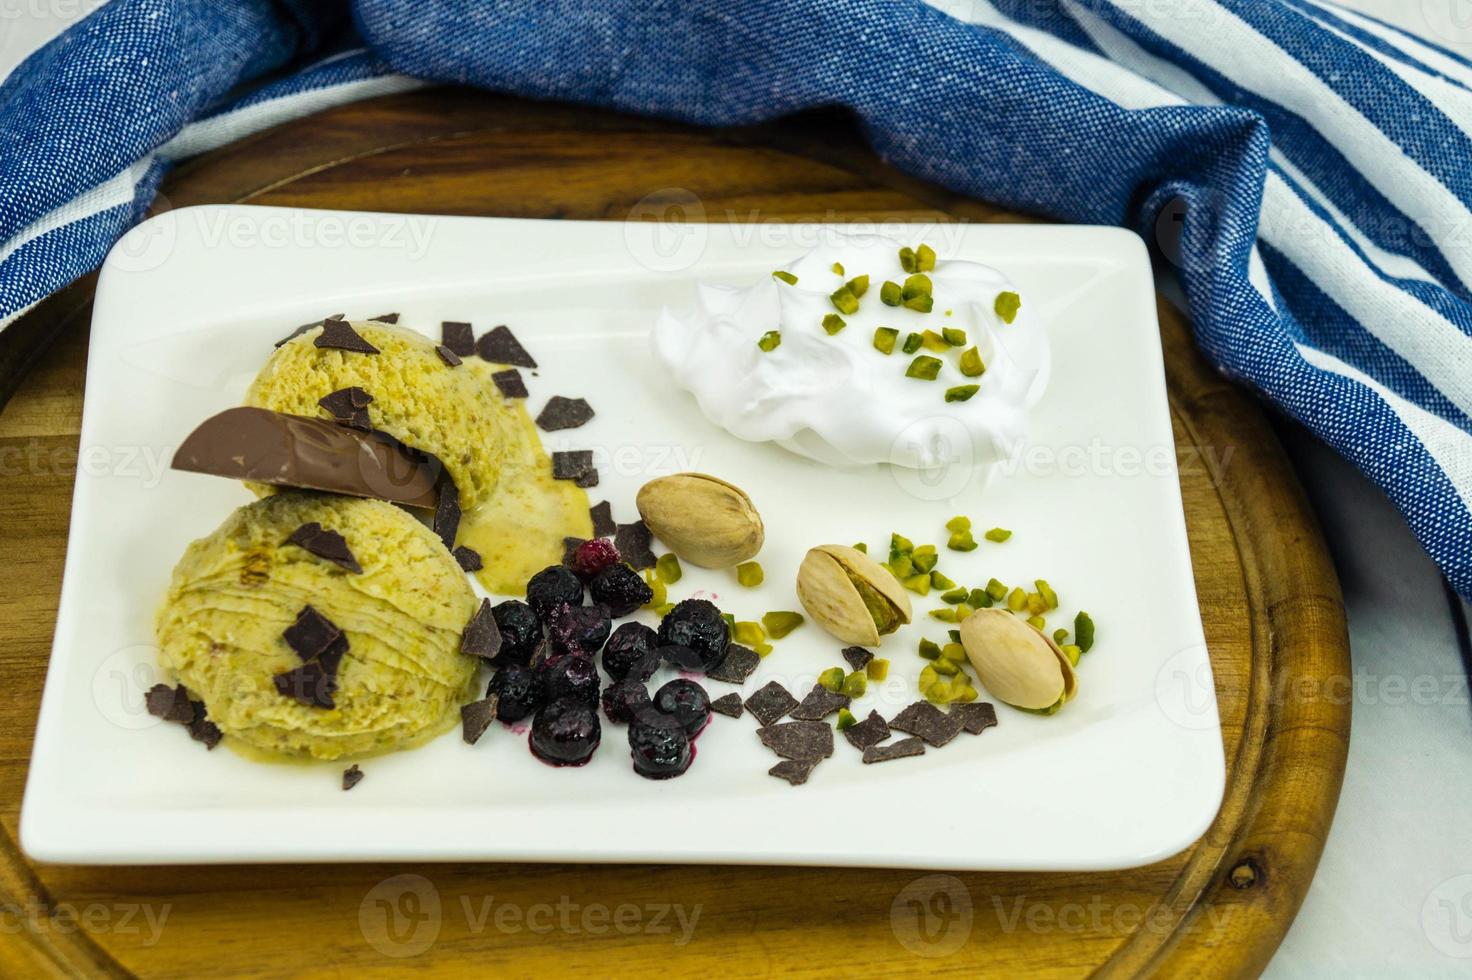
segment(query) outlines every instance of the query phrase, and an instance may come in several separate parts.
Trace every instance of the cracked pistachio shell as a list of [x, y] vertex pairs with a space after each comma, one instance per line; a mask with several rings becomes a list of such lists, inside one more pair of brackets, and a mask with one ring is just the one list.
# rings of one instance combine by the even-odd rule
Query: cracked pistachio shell
[[682, 560], [704, 568], [729, 568], [751, 559], [759, 552], [764, 542], [764, 524], [747, 494], [738, 487], [712, 476], [698, 473], [682, 473], [650, 480], [640, 490], [635, 501], [640, 515], [653, 534]]
[[959, 629], [961, 642], [981, 684], [996, 698], [1015, 707], [1038, 710], [1070, 699], [1077, 693], [1074, 668], [1055, 642], [1007, 610], [991, 608], [976, 610], [962, 622]]
[[798, 571], [797, 592], [799, 600], [811, 618], [836, 639], [850, 645], [877, 646], [882, 635], [893, 632], [912, 618], [910, 601], [903, 587], [890, 572], [856, 549], [840, 545], [824, 545], [810, 549]]

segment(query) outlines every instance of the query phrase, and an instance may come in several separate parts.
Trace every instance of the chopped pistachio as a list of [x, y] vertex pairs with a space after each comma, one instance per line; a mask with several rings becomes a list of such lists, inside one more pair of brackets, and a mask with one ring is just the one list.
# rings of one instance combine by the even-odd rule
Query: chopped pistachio
[[922, 380], [935, 380], [938, 376], [942, 363], [939, 359], [926, 355], [920, 355], [913, 360], [906, 371], [906, 376]]
[[960, 587], [944, 592], [941, 597], [941, 600], [951, 605], [955, 605], [966, 601], [968, 597], [968, 592], [964, 587]]
[[996, 601], [1000, 601], [1006, 597], [1008, 593], [1008, 588], [1001, 582], [994, 577], [989, 580], [985, 590], [992, 599]]
[[[954, 694], [952, 700], [956, 702], [966, 703], [976, 700], [978, 693], [973, 685], [968, 682], [956, 685], [957, 689]], [[966, 679], [958, 677], [956, 680], [961, 681]]]
[[796, 285], [799, 281], [797, 276], [784, 270], [777, 270], [772, 273], [772, 276], [790, 285]]
[[947, 634], [951, 642], [960, 643], [961, 641], [959, 629], [952, 629], [947, 631]]
[[934, 250], [926, 244], [922, 243], [915, 251], [915, 257], [916, 271], [924, 272], [933, 270], [935, 266], [936, 254]]
[[755, 587], [761, 585], [764, 580], [764, 572], [760, 564], [754, 561], [740, 563], [736, 567], [736, 572], [738, 583], [746, 587]]
[[651, 598], [645, 605], [652, 608], [662, 605], [667, 601], [667, 590], [665, 582], [659, 576], [656, 569], [646, 569], [643, 574], [644, 580], [652, 592]]
[[988, 592], [981, 588], [975, 588], [970, 591], [967, 600], [968, 604], [976, 608], [990, 608], [993, 604], [994, 600]]
[[971, 520], [967, 517], [963, 515], [959, 515], [952, 518], [945, 524], [945, 528], [949, 531], [954, 532], [960, 532], [969, 531], [971, 527]]
[[852, 547], [859, 552], [867, 554], [868, 550], [867, 544], [863, 542], [858, 542], [852, 545]]
[[933, 284], [929, 276], [919, 273], [908, 276], [902, 286], [902, 300], [907, 300], [920, 296], [931, 296], [933, 292]]
[[965, 345], [967, 341], [967, 335], [963, 329], [946, 327], [942, 331], [942, 336], [949, 346], [954, 347], [960, 347]]
[[1039, 593], [1031, 592], [1026, 595], [1026, 607], [1028, 612], [1032, 615], [1037, 616], [1047, 612], [1049, 607], [1045, 598]]
[[845, 328], [847, 324], [845, 320], [837, 314], [826, 314], [822, 321], [822, 325], [828, 335], [833, 336]]
[[678, 557], [672, 553], [668, 553], [659, 557], [656, 562], [655, 569], [661, 580], [667, 584], [675, 584], [681, 580], [683, 573], [681, 564]]
[[757, 345], [763, 352], [770, 352], [780, 346], [781, 342], [781, 336], [780, 331], [774, 330], [765, 332], [758, 341]]
[[920, 657], [929, 660], [934, 660], [941, 656], [941, 646], [930, 639], [922, 637], [919, 641], [918, 646], [918, 652]]
[[737, 622], [733, 613], [721, 612], [721, 617], [727, 624], [730, 629], [734, 632]]
[[948, 590], [956, 588], [956, 583], [937, 570], [932, 570], [930, 574], [932, 587], [937, 589]]
[[767, 635], [761, 624], [754, 621], [741, 621], [732, 623], [732, 637], [737, 642], [754, 648], [765, 642]]
[[1035, 586], [1038, 592], [1044, 599], [1048, 610], [1057, 609], [1059, 604], [1057, 595], [1047, 581], [1042, 579], [1036, 579]]
[[998, 543], [1005, 542], [1011, 537], [1013, 532], [1011, 530], [998, 527], [994, 527], [986, 532], [984, 536], [987, 540]]
[[910, 274], [918, 271], [917, 257], [915, 251], [911, 248], [907, 246], [901, 248], [898, 253], [899, 262], [903, 270]]
[[1043, 616], [1039, 614], [1035, 614], [1028, 617], [1025, 621], [1032, 627], [1040, 632], [1044, 631], [1046, 627], [1046, 622]]
[[899, 331], [895, 328], [879, 327], [874, 331], [873, 344], [875, 349], [886, 355], [891, 355], [895, 347]]
[[830, 294], [830, 299], [833, 305], [840, 313], [852, 315], [858, 312], [859, 308], [858, 298], [846, 284]]
[[968, 377], [979, 377], [985, 373], [986, 367], [977, 347], [973, 346], [962, 353], [959, 362], [959, 368], [962, 374]]
[[931, 572], [939, 559], [934, 545], [922, 545], [912, 549], [910, 555], [913, 565], [920, 572]]
[[845, 672], [839, 667], [834, 667], [823, 671], [817, 678], [817, 683], [826, 689], [834, 693], [840, 693], [845, 676]]
[[912, 354], [919, 350], [923, 342], [922, 334], [911, 332], [906, 337], [902, 345], [902, 352], [906, 354]]
[[945, 676], [954, 676], [960, 673], [960, 666], [954, 661], [944, 657], [939, 657], [933, 661], [928, 669], [933, 669], [937, 674]]
[[792, 611], [772, 611], [763, 615], [762, 623], [769, 635], [775, 639], [781, 639], [803, 624], [805, 620], [802, 614]]
[[949, 538], [947, 544], [948, 549], [963, 552], [968, 552], [976, 549], [977, 543], [969, 530], [952, 534]]
[[855, 298], [861, 298], [867, 291], [869, 287], [869, 276], [866, 274], [855, 277], [847, 282], [846, 286]]
[[922, 313], [930, 313], [933, 308], [933, 298], [929, 295], [919, 295], [903, 300], [902, 305], [906, 308]]
[[974, 384], [957, 386], [949, 388], [945, 391], [944, 398], [945, 402], [965, 402], [975, 395], [979, 389], [979, 385]]
[[1060, 650], [1067, 656], [1071, 664], [1076, 667], [1078, 664], [1083, 651], [1078, 645], [1070, 644], [1060, 645]]
[[1007, 594], [1007, 605], [1010, 610], [1014, 612], [1020, 612], [1026, 608], [1026, 592], [1019, 587], [1015, 587]]
[[942, 657], [956, 663], [961, 664], [968, 662], [967, 656], [963, 645], [956, 641], [945, 644], [942, 648]]
[[857, 724], [857, 719], [849, 709], [845, 707], [838, 710], [835, 726], [837, 730], [841, 732]]
[[922, 332], [922, 346], [926, 349], [938, 353], [944, 353], [950, 349], [950, 344], [946, 341], [942, 335], [928, 329]]
[[957, 622], [957, 612], [955, 608], [936, 608], [928, 611], [928, 615], [937, 620], [947, 622]]
[[899, 284], [892, 281], [885, 281], [880, 288], [880, 296], [881, 302], [888, 306], [895, 307], [899, 306], [902, 301], [902, 288]]
[[841, 276], [845, 274], [844, 266], [838, 262], [834, 262], [832, 266], [832, 271], [836, 274]]
[[1020, 307], [1020, 296], [1015, 292], [1005, 291], [998, 294], [994, 303], [994, 310], [1004, 323], [1012, 324]]
[[846, 676], [842, 684], [840, 693], [852, 698], [863, 697], [867, 690], [867, 676], [862, 672], [853, 672]]
[[898, 554], [907, 554], [913, 551], [915, 547], [910, 539], [896, 533], [892, 533], [890, 544], [891, 558]]
[[902, 580], [902, 582], [905, 588], [920, 595], [927, 595], [930, 589], [930, 577], [928, 573], [921, 572]]
[[890, 560], [886, 565], [894, 576], [902, 581], [915, 574], [914, 565], [909, 555], [902, 554]]
[[658, 617], [663, 618], [669, 614], [675, 607], [675, 603], [671, 602], [666, 602], [657, 606], [653, 610]]
[[1095, 624], [1087, 612], [1081, 611], [1075, 616], [1074, 629], [1077, 645], [1082, 653], [1089, 652], [1095, 641]]
[[865, 667], [865, 671], [869, 679], [882, 682], [887, 679], [887, 675], [889, 664], [889, 660], [884, 658], [876, 658], [870, 660]]
[[1054, 642], [1061, 645], [1068, 636], [1070, 632], [1065, 628], [1060, 627], [1060, 628], [1054, 630], [1052, 635]]

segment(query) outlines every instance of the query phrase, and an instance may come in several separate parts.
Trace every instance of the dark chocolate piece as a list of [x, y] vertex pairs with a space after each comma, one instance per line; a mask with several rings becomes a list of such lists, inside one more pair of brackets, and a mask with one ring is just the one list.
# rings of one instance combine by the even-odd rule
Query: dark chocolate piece
[[493, 615], [491, 600], [483, 599], [481, 604], [466, 626], [462, 634], [461, 653], [489, 660], [497, 656], [502, 648], [502, 635]]
[[763, 686], [746, 699], [744, 703], [746, 710], [752, 713], [763, 727], [773, 725], [799, 703], [780, 683], [774, 680]]
[[457, 487], [448, 472], [444, 472], [439, 483], [435, 513], [432, 526], [434, 531], [441, 539], [447, 549], [454, 549], [455, 541], [462, 515]]
[[852, 670], [856, 672], [863, 670], [872, 659], [874, 655], [865, 648], [857, 646], [850, 646], [842, 650], [842, 655], [849, 664]]
[[473, 549], [467, 546], [458, 546], [452, 550], [452, 555], [463, 570], [467, 572], [474, 572], [480, 570], [483, 566], [481, 555]]
[[315, 347], [326, 349], [334, 349], [365, 354], [375, 355], [380, 353], [379, 349], [357, 333], [348, 321], [337, 319], [323, 321], [323, 330], [313, 341]]
[[962, 731], [963, 724], [959, 717], [942, 712], [934, 705], [927, 701], [917, 701], [904, 709], [888, 722], [891, 728], [923, 738], [925, 742], [934, 747], [944, 746]]
[[533, 369], [537, 367], [537, 363], [505, 325], [499, 325], [478, 339], [476, 347], [477, 352], [482, 359], [494, 363]]
[[575, 486], [586, 489], [598, 486], [599, 482], [599, 472], [595, 469], [589, 469], [573, 479]]
[[462, 738], [469, 744], [476, 744], [480, 738], [496, 718], [499, 698], [498, 694], [491, 694], [487, 697], [462, 706], [461, 710], [462, 720]]
[[510, 369], [493, 373], [491, 377], [501, 394], [507, 398], [524, 399], [528, 397], [529, 392], [519, 371], [515, 369]]
[[547, 432], [581, 427], [594, 417], [594, 411], [584, 398], [569, 398], [558, 395], [551, 398], [536, 419], [536, 424]]
[[890, 737], [891, 731], [883, 716], [876, 711], [871, 710], [867, 718], [863, 721], [852, 725], [843, 731], [843, 735], [853, 747], [862, 751], [885, 740]]
[[208, 719], [206, 709], [202, 701], [192, 701], [191, 705], [193, 713], [193, 719], [186, 724], [191, 738], [204, 744], [207, 750], [211, 750], [223, 739], [223, 734], [216, 724]]
[[731, 692], [710, 702], [710, 709], [714, 712], [734, 718], [742, 717], [744, 710], [740, 694], [736, 692]]
[[241, 407], [226, 410], [206, 420], [186, 438], [173, 457], [172, 468], [277, 486], [295, 487], [391, 501], [413, 507], [433, 508], [437, 500], [436, 485], [443, 467], [435, 457], [410, 449], [382, 431], [364, 432], [326, 420], [280, 413], [261, 408]]
[[925, 751], [925, 745], [921, 738], [912, 737], [885, 744], [873, 745], [863, 750], [862, 760], [866, 765], [898, 759], [923, 755]]
[[591, 507], [590, 512], [593, 528], [593, 536], [597, 538], [613, 537], [617, 531], [617, 526], [612, 516], [611, 503], [605, 500]]
[[145, 695], [145, 705], [149, 714], [164, 720], [187, 725], [194, 720], [195, 714], [192, 702], [182, 684], [174, 687], [161, 683], [153, 686]]
[[948, 714], [960, 721], [964, 730], [973, 735], [978, 735], [988, 728], [996, 726], [998, 722], [994, 705], [988, 702], [972, 702], [970, 703], [954, 703], [950, 706]]
[[445, 345], [436, 345], [435, 350], [441, 359], [447, 366], [452, 367], [460, 366], [463, 362], [460, 356]]
[[298, 667], [274, 676], [273, 681], [278, 692], [307, 706], [333, 710], [335, 706], [333, 695], [336, 689], [335, 673], [329, 672], [321, 661], [314, 660]]
[[830, 691], [816, 683], [813, 688], [796, 708], [792, 709], [790, 716], [795, 720], [817, 721], [849, 705], [851, 700], [848, 696]]
[[705, 672], [710, 679], [737, 685], [743, 684], [755, 670], [762, 660], [756, 652], [741, 644], [731, 643], [727, 647], [725, 656], [717, 666]]
[[375, 322], [379, 322], [389, 324], [397, 324], [400, 318], [400, 314], [396, 312], [374, 316], [369, 319]]
[[471, 323], [452, 321], [442, 321], [442, 344], [455, 354], [462, 358], [471, 356], [475, 354], [476, 347], [473, 329]]
[[310, 322], [297, 327], [287, 336], [276, 342], [274, 346], [278, 348], [315, 328], [322, 326], [330, 320], [342, 320], [345, 316], [340, 313], [332, 315], [321, 320]]
[[555, 479], [574, 480], [591, 471], [595, 473], [592, 450], [554, 451], [551, 456], [553, 475]]
[[294, 623], [283, 631], [282, 637], [303, 662], [314, 660], [327, 651], [343, 637], [342, 630], [310, 605], [306, 605], [300, 610]]
[[364, 774], [358, 764], [354, 764], [342, 772], [342, 788], [344, 792], [350, 790], [363, 780]]
[[564, 546], [564, 551], [562, 561], [563, 566], [571, 567], [574, 559], [576, 550], [587, 540], [571, 536], [567, 536], [563, 538]]
[[614, 536], [614, 544], [624, 561], [637, 570], [655, 567], [656, 559], [651, 547], [653, 534], [641, 519], [631, 524], [621, 524], [617, 526]]
[[804, 784], [818, 764], [818, 760], [803, 761], [785, 760], [778, 763], [768, 770], [769, 775], [786, 780], [791, 786], [799, 786]]
[[337, 531], [325, 529], [316, 521], [301, 525], [288, 539], [288, 543], [301, 547], [313, 555], [331, 562], [354, 574], [362, 573], [362, 569], [342, 535]]
[[791, 721], [768, 726], [758, 729], [757, 733], [763, 744], [781, 757], [800, 761], [816, 761], [833, 755], [833, 728], [821, 721]]

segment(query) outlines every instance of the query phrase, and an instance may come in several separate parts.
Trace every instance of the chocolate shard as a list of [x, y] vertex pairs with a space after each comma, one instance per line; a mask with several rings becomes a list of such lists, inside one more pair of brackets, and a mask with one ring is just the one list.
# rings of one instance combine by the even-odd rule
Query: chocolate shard
[[933, 747], [941, 747], [951, 741], [962, 730], [963, 724], [959, 717], [942, 712], [934, 705], [927, 701], [917, 701], [904, 709], [888, 722], [891, 728], [919, 737]]
[[710, 709], [714, 712], [734, 718], [741, 718], [744, 712], [743, 704], [739, 693], [732, 692], [710, 702]]
[[497, 714], [499, 695], [491, 694], [486, 698], [463, 705], [461, 709], [462, 721], [462, 736], [465, 743], [476, 744], [495, 719]]
[[819, 721], [791, 721], [764, 727], [757, 730], [757, 734], [764, 745], [783, 758], [801, 761], [816, 761], [833, 755], [833, 729], [826, 723]]
[[817, 683], [813, 688], [796, 708], [792, 709], [790, 715], [794, 720], [818, 721], [850, 704], [850, 697], [830, 691]]
[[145, 705], [149, 714], [164, 720], [187, 725], [194, 720], [195, 710], [186, 690], [181, 684], [173, 687], [160, 683], [153, 686], [145, 695]]
[[502, 635], [493, 615], [491, 600], [483, 599], [481, 604], [466, 626], [462, 634], [461, 653], [489, 660], [499, 655], [502, 645]]
[[719, 664], [707, 671], [707, 677], [713, 680], [739, 685], [744, 683], [755, 671], [761, 660], [760, 656], [753, 650], [741, 644], [732, 643], [727, 646], [725, 655]]
[[994, 705], [989, 702], [972, 702], [968, 703], [952, 703], [947, 714], [960, 720], [964, 731], [977, 736], [987, 729], [998, 724]]
[[476, 348], [477, 352], [482, 359], [494, 363], [531, 369], [537, 368], [537, 363], [519, 342], [506, 325], [501, 325], [494, 328], [478, 340]]
[[870, 764], [923, 755], [925, 751], [925, 745], [921, 738], [913, 737], [886, 744], [872, 745], [863, 751], [862, 761], [866, 764]]
[[318, 404], [327, 411], [336, 422], [363, 431], [370, 431], [373, 427], [366, 406], [373, 401], [373, 397], [361, 387], [354, 386], [337, 390], [319, 399]]
[[400, 318], [400, 314], [396, 312], [392, 313], [381, 314], [370, 318], [372, 321], [390, 324], [397, 324]]
[[592, 450], [554, 451], [551, 456], [553, 475], [555, 479], [568, 480], [576, 480], [591, 471], [595, 472]]
[[581, 427], [594, 417], [594, 411], [584, 398], [569, 398], [558, 395], [550, 399], [536, 418], [536, 424], [547, 432]]
[[328, 671], [321, 662], [314, 660], [288, 671], [273, 676], [273, 681], [278, 693], [310, 707], [325, 709], [335, 709], [334, 694], [336, 690], [336, 674]]
[[310, 322], [297, 327], [285, 337], [275, 342], [274, 346], [278, 348], [312, 330], [325, 325], [329, 320], [340, 320], [344, 319], [344, 314], [338, 313], [320, 320]]
[[491, 378], [503, 396], [509, 399], [524, 399], [528, 397], [529, 392], [519, 371], [514, 369], [492, 373]]
[[326, 349], [334, 349], [350, 352], [375, 355], [380, 353], [379, 349], [364, 338], [345, 320], [335, 319], [322, 322], [323, 330], [313, 341], [315, 347]]
[[342, 788], [344, 792], [350, 790], [363, 780], [364, 774], [358, 764], [354, 764], [342, 772]]
[[452, 550], [452, 555], [463, 570], [469, 572], [479, 571], [483, 566], [481, 555], [473, 549], [467, 546], [458, 546]]
[[599, 485], [599, 472], [595, 469], [590, 469], [572, 479], [576, 487], [588, 489]]
[[873, 658], [873, 654], [865, 648], [857, 646], [851, 646], [845, 648], [840, 652], [853, 671], [864, 670], [867, 665]]
[[889, 726], [883, 717], [876, 711], [871, 710], [867, 718], [863, 721], [855, 724], [844, 730], [843, 734], [849, 743], [855, 748], [862, 751], [889, 738], [891, 733]]
[[617, 525], [614, 537], [615, 546], [623, 560], [637, 570], [655, 567], [656, 559], [652, 549], [652, 533], [645, 523], [641, 520], [633, 523]]
[[773, 725], [799, 703], [780, 683], [774, 680], [763, 686], [746, 699], [744, 703], [746, 710], [752, 713], [764, 728]]
[[432, 527], [447, 548], [453, 551], [462, 515], [457, 487], [447, 471], [442, 475], [438, 488], [436, 506]]
[[216, 724], [208, 719], [206, 710], [202, 701], [192, 701], [191, 705], [193, 713], [191, 721], [187, 723], [187, 728], [191, 738], [204, 744], [207, 750], [211, 750], [223, 739], [223, 734]]
[[339, 532], [323, 528], [317, 521], [301, 525], [288, 539], [288, 543], [299, 546], [315, 556], [331, 562], [356, 575], [362, 572], [362, 568], [355, 558], [345, 540]]
[[593, 536], [597, 538], [613, 537], [616, 533], [618, 528], [612, 516], [611, 503], [606, 500], [594, 505], [589, 509], [593, 527]]
[[564, 550], [562, 564], [567, 567], [571, 567], [574, 560], [576, 551], [587, 539], [584, 539], [571, 536], [567, 536], [563, 538]]
[[438, 355], [445, 364], [450, 367], [455, 367], [460, 366], [463, 362], [460, 356], [445, 345], [436, 345], [435, 350]]
[[171, 462], [174, 469], [278, 486], [294, 487], [390, 501], [412, 507], [434, 508], [438, 498], [436, 486], [443, 468], [435, 457], [411, 449], [385, 433], [360, 431], [334, 422], [249, 407], [227, 409], [201, 423], [182, 443]]
[[475, 352], [476, 345], [472, 326], [469, 322], [443, 321], [441, 326], [442, 336], [442, 345], [461, 358], [472, 356]]
[[803, 761], [785, 760], [778, 763], [768, 770], [769, 775], [786, 780], [792, 786], [799, 786], [804, 784], [818, 764], [818, 760]]
[[327, 651], [343, 637], [342, 630], [309, 604], [300, 610], [294, 623], [283, 631], [282, 637], [303, 662], [314, 660]]

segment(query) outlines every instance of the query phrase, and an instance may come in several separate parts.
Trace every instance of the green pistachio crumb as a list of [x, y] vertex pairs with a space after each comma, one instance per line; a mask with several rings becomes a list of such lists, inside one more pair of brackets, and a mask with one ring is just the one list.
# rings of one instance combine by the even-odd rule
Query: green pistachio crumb
[[869, 276], [866, 274], [855, 277], [847, 282], [846, 286], [856, 298], [861, 298], [867, 291], [869, 287]]
[[943, 353], [949, 350], [950, 346], [945, 340], [942, 335], [927, 329], [922, 334], [922, 345], [928, 350], [938, 353]]
[[933, 308], [933, 300], [931, 296], [927, 295], [919, 295], [904, 300], [902, 304], [905, 308], [922, 313], [930, 313]]
[[731, 633], [736, 642], [753, 647], [764, 642], [767, 638], [767, 634], [761, 624], [754, 621], [732, 622]]
[[946, 530], [953, 532], [962, 532], [970, 530], [971, 526], [971, 520], [967, 517], [963, 515], [957, 515], [949, 520], [945, 525]]
[[958, 641], [953, 640], [942, 647], [942, 656], [947, 659], [959, 664], [965, 664], [968, 660], [963, 645]]
[[882, 658], [876, 658], [869, 661], [865, 668], [865, 672], [870, 680], [882, 682], [887, 679], [889, 660]]
[[1011, 537], [1013, 532], [1008, 529], [998, 527], [994, 527], [986, 532], [984, 536], [988, 540], [997, 543], [1001, 543], [1006, 541]]
[[901, 248], [898, 253], [898, 258], [902, 269], [908, 273], [914, 273], [918, 271], [917, 257], [915, 251], [910, 247], [906, 246]]
[[678, 557], [672, 553], [668, 553], [659, 557], [656, 562], [656, 571], [662, 581], [667, 585], [676, 583], [681, 580], [683, 572]]
[[948, 636], [952, 642], [959, 643], [961, 642], [959, 629], [952, 629], [947, 631]]
[[656, 606], [653, 610], [658, 617], [663, 618], [669, 614], [674, 609], [675, 604], [671, 602], [667, 602]]
[[970, 591], [966, 601], [975, 608], [989, 608], [993, 605], [994, 599], [984, 588], [975, 588]]
[[846, 285], [831, 293], [830, 299], [834, 307], [841, 313], [848, 315], [853, 315], [859, 311], [859, 301], [850, 288]]
[[960, 667], [956, 662], [944, 657], [939, 657], [929, 665], [938, 675], [947, 676], [957, 676], [960, 672]]
[[758, 587], [764, 582], [764, 572], [760, 564], [754, 561], [737, 564], [736, 571], [738, 583], [746, 587]]
[[841, 667], [834, 667], [823, 671], [817, 678], [817, 683], [831, 692], [840, 693], [845, 677], [845, 673]]
[[994, 601], [1000, 601], [1006, 597], [1008, 593], [1008, 589], [1006, 585], [994, 577], [989, 580], [985, 590]]
[[822, 325], [825, 330], [830, 336], [836, 334], [845, 328], [847, 324], [845, 320], [837, 314], [830, 313], [825, 316], [822, 321]]
[[906, 354], [912, 354], [919, 350], [923, 342], [923, 338], [921, 334], [914, 332], [910, 332], [906, 337], [902, 346], [902, 352]]
[[998, 294], [994, 303], [994, 310], [1004, 323], [1011, 324], [1015, 319], [1017, 313], [1020, 308], [1020, 297], [1016, 292], [1005, 291]]
[[1056, 593], [1047, 581], [1042, 579], [1034, 580], [1037, 591], [1044, 599], [1048, 610], [1057, 609], [1059, 604], [1058, 598]]
[[1043, 614], [1049, 609], [1046, 600], [1040, 593], [1031, 592], [1026, 595], [1026, 606], [1029, 613], [1035, 616]]
[[915, 251], [916, 271], [923, 272], [934, 270], [936, 259], [936, 253], [928, 244], [921, 243]]
[[967, 335], [965, 331], [958, 328], [952, 328], [948, 327], [942, 329], [942, 336], [949, 346], [954, 347], [960, 347], [965, 345], [967, 341]]
[[837, 730], [841, 732], [857, 724], [857, 720], [853, 714], [848, 708], [844, 707], [839, 709], [835, 726]]
[[851, 698], [860, 698], [867, 692], [867, 678], [864, 672], [852, 672], [845, 677], [841, 689], [841, 693]]
[[1007, 604], [1009, 609], [1014, 612], [1018, 612], [1023, 611], [1026, 607], [1026, 592], [1019, 587], [1015, 587], [1007, 594]]
[[931, 576], [931, 584], [933, 588], [944, 590], [956, 589], [956, 583], [937, 570], [932, 570], [930, 574]]
[[916, 273], [907, 277], [902, 286], [902, 300], [908, 300], [914, 297], [921, 296], [933, 296], [933, 284], [931, 279], [922, 273]]
[[1046, 622], [1043, 616], [1039, 614], [1035, 614], [1028, 617], [1026, 621], [1028, 624], [1040, 632], [1044, 631], [1046, 627]]
[[928, 573], [933, 570], [938, 560], [936, 549], [933, 545], [922, 545], [911, 549], [910, 556], [914, 567], [919, 571]]
[[873, 344], [875, 349], [886, 355], [891, 355], [895, 347], [898, 335], [898, 329], [883, 327], [877, 327], [874, 333]]
[[891, 281], [886, 281], [881, 285], [880, 292], [880, 296], [881, 302], [888, 306], [895, 307], [901, 305], [902, 299], [902, 288], [898, 283]]
[[841, 276], [845, 274], [844, 266], [838, 262], [832, 264], [832, 271], [836, 274]]
[[868, 550], [867, 544], [863, 542], [858, 542], [852, 545], [852, 547], [859, 552], [867, 554]]
[[796, 285], [799, 281], [797, 276], [784, 270], [777, 270], [772, 273], [772, 276], [790, 285]]
[[1054, 630], [1052, 636], [1055, 643], [1062, 644], [1064, 640], [1068, 637], [1069, 631], [1065, 628], [1060, 627], [1060, 628]]
[[922, 380], [932, 381], [936, 379], [942, 366], [942, 362], [937, 358], [927, 355], [920, 355], [913, 360], [906, 371], [906, 376]]
[[786, 636], [805, 622], [805, 618], [799, 613], [792, 611], [773, 611], [763, 615], [762, 622], [767, 632], [772, 638], [780, 639]]
[[906, 589], [920, 595], [928, 595], [930, 588], [930, 577], [928, 573], [921, 572], [904, 579], [902, 583]]
[[949, 622], [957, 622], [957, 616], [956, 609], [952, 608], [940, 608], [928, 610], [928, 615], [932, 618], [942, 621]]
[[978, 545], [970, 530], [952, 533], [947, 542], [947, 548], [954, 551], [967, 552], [975, 550]]
[[931, 640], [922, 637], [918, 643], [918, 653], [921, 658], [928, 660], [934, 660], [941, 656], [941, 649], [940, 645]]
[[756, 344], [763, 352], [770, 352], [780, 346], [781, 342], [781, 335], [779, 331], [775, 330], [765, 332]]
[[897, 579], [903, 580], [915, 574], [913, 562], [908, 555], [902, 554], [890, 559], [886, 566]]
[[1095, 641], [1095, 624], [1087, 612], [1081, 611], [1075, 616], [1074, 631], [1077, 645], [1082, 653], [1088, 653]]
[[897, 533], [891, 533], [890, 548], [891, 557], [901, 554], [908, 554], [914, 551], [915, 546], [911, 540]]
[[968, 591], [963, 587], [958, 587], [942, 593], [941, 599], [945, 602], [952, 605], [958, 604], [966, 601], [968, 597]]
[[1060, 649], [1065, 655], [1073, 666], [1077, 667], [1082, 653], [1083, 652], [1079, 646], [1071, 644], [1060, 645]]
[[959, 367], [963, 375], [970, 377], [979, 377], [985, 373], [986, 367], [980, 355], [978, 348], [973, 346], [962, 353], [959, 363]]
[[646, 583], [651, 589], [652, 595], [650, 600], [645, 605], [650, 608], [654, 608], [664, 604], [667, 600], [667, 588], [665, 582], [660, 578], [656, 569], [646, 569], [643, 573], [643, 577]]
[[945, 402], [965, 402], [975, 395], [979, 389], [979, 385], [974, 384], [957, 386], [949, 388], [945, 391], [944, 398]]

